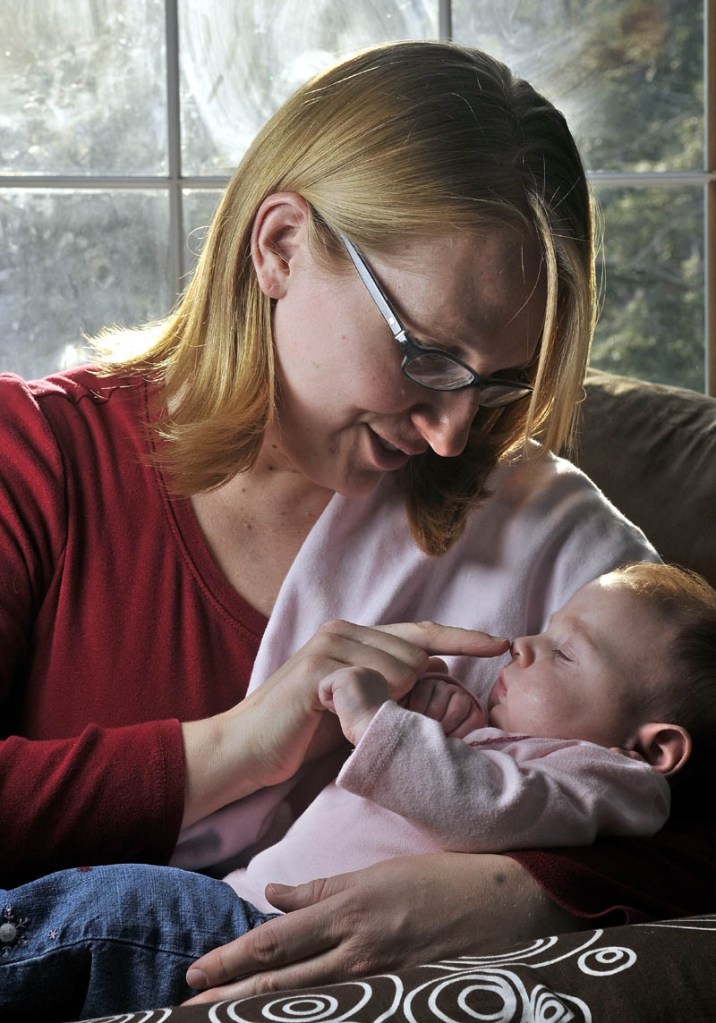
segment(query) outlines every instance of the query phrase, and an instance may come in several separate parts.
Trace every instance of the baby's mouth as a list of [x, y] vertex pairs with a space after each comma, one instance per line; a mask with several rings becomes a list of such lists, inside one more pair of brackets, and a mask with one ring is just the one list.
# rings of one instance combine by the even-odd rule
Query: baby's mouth
[[504, 681], [502, 673], [500, 673], [497, 680], [493, 686], [490, 694], [489, 703], [491, 707], [500, 702], [507, 692], [507, 688]]

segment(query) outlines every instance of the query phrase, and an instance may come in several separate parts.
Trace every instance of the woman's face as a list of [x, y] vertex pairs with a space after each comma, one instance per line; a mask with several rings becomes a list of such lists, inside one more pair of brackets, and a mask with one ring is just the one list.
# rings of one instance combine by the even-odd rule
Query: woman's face
[[[402, 352], [353, 266], [329, 269], [319, 264], [304, 244], [293, 253], [285, 292], [275, 303], [274, 326], [278, 389], [277, 420], [266, 439], [261, 456], [274, 464], [305, 475], [311, 482], [350, 497], [369, 494], [384, 474], [402, 468], [410, 458], [431, 448], [442, 457], [456, 456], [464, 449], [479, 402], [479, 391], [433, 392], [407, 379], [401, 371]], [[530, 362], [538, 342], [544, 318], [545, 286], [536, 245], [524, 242], [514, 233], [488, 231], [407, 239], [399, 253], [383, 256], [364, 253], [400, 318], [416, 340], [450, 351], [482, 376], [521, 369]]]

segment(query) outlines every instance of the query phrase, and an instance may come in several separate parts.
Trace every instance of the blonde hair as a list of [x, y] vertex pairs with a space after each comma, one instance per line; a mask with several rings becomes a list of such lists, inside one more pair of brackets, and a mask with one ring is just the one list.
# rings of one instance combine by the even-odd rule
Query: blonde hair
[[403, 475], [408, 518], [416, 540], [428, 553], [443, 553], [462, 532], [468, 511], [486, 495], [485, 480], [497, 461], [539, 438], [542, 450], [560, 450], [573, 428], [594, 322], [594, 256], [591, 204], [582, 163], [564, 118], [547, 100], [503, 65], [479, 51], [447, 43], [418, 41], [381, 45], [344, 60], [305, 84], [271, 118], [253, 142], [222, 198], [192, 280], [171, 316], [132, 338], [136, 351], [123, 354], [119, 336], [99, 339], [111, 366], [160, 380], [163, 412], [158, 421], [162, 458], [170, 469], [173, 489], [185, 495], [216, 487], [254, 464], [274, 409], [275, 387], [270, 300], [260, 290], [250, 254], [253, 220], [262, 201], [278, 191], [298, 192], [310, 204], [310, 245], [317, 256], [336, 263], [346, 259], [334, 237], [342, 231], [363, 249], [388, 252], [404, 236], [491, 229], [515, 231], [515, 245], [537, 238], [547, 281], [547, 310], [539, 354], [529, 372], [535, 385], [532, 401], [478, 412], [466, 450], [457, 458], [443, 459], [430, 452], [413, 459]]

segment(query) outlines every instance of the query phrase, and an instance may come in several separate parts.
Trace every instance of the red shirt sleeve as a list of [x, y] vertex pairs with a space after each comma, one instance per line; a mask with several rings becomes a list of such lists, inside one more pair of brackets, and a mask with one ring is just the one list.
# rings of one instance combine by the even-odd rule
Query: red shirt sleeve
[[164, 721], [112, 729], [89, 726], [76, 738], [57, 740], [30, 740], [14, 736], [0, 742], [0, 813], [4, 821], [12, 823], [7, 840], [0, 844], [0, 875], [8, 888], [49, 871], [71, 866], [119, 861], [166, 862], [173, 851], [183, 812], [184, 758], [179, 722]]
[[28, 384], [11, 375], [0, 376], [0, 777], [0, 815], [7, 837], [0, 845], [0, 882], [8, 885], [70, 865], [123, 861], [166, 862], [174, 849], [183, 813], [185, 770], [180, 721], [201, 718], [227, 709], [243, 697], [264, 622], [219, 576], [185, 502], [171, 500], [146, 451], [147, 391], [143, 381], [107, 380], [83, 370]]
[[712, 819], [705, 818], [697, 820], [672, 819], [656, 836], [648, 839], [603, 838], [591, 846], [580, 848], [527, 850], [510, 853], [511, 857], [520, 862], [555, 902], [576, 916], [588, 919], [597, 919], [606, 926], [686, 916], [712, 911], [716, 908], [716, 873], [713, 853], [716, 846], [716, 825]]

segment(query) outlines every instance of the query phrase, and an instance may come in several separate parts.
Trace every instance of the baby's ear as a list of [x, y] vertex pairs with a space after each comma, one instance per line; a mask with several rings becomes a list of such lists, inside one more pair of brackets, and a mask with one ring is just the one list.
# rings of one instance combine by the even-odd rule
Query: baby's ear
[[656, 723], [650, 722], [640, 727], [637, 734], [635, 748], [656, 771], [666, 776], [674, 774], [685, 765], [692, 751], [692, 741], [689, 732], [681, 726], [668, 723]]

